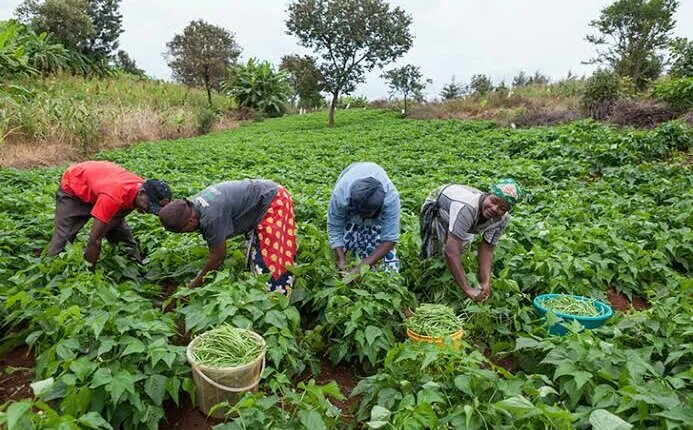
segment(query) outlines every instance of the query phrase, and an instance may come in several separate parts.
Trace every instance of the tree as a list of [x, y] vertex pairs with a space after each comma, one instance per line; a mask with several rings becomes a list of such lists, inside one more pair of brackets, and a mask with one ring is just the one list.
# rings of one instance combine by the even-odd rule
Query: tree
[[365, 73], [377, 67], [382, 67], [398, 58], [410, 49], [413, 39], [408, 29], [413, 19], [398, 7], [392, 8], [382, 0], [296, 0], [288, 7], [287, 34], [297, 36], [301, 45], [313, 49], [322, 59], [318, 66], [325, 79], [325, 88], [332, 96], [329, 112], [328, 126], [334, 126], [334, 112], [341, 93], [348, 94], [352, 92], [357, 84], [365, 81]]
[[549, 77], [543, 74], [537, 70], [533, 75], [529, 75], [523, 71], [520, 71], [513, 79], [512, 86], [515, 88], [532, 85], [547, 85], [550, 81]]
[[190, 86], [203, 86], [207, 93], [209, 107], [212, 103], [211, 94], [212, 89], [219, 91], [229, 68], [234, 65], [241, 52], [240, 46], [236, 43], [232, 34], [223, 28], [209, 24], [202, 20], [194, 20], [184, 29], [182, 34], [176, 34], [170, 42], [166, 45], [168, 49], [164, 56], [173, 72], [173, 79]]
[[463, 85], [456, 83], [454, 75], [453, 77], [452, 75], [451, 82], [444, 86], [439, 94], [444, 100], [450, 100], [461, 97], [464, 91]]
[[669, 46], [670, 51], [671, 65], [668, 74], [673, 77], [678, 78], [689, 77], [693, 77], [693, 41], [689, 41], [687, 38], [679, 37], [672, 41]]
[[398, 94], [402, 94], [404, 103], [404, 115], [407, 116], [407, 100], [409, 96], [418, 97], [422, 97], [421, 93], [427, 84], [433, 83], [431, 79], [423, 80], [423, 75], [420, 68], [410, 64], [408, 65], [390, 70], [381, 75], [388, 83], [391, 95]]
[[119, 10], [120, 0], [90, 0], [89, 3], [88, 13], [95, 31], [89, 40], [87, 54], [94, 56], [112, 57], [119, 45], [118, 41], [120, 34], [124, 31], [122, 27], [122, 15]]
[[515, 88], [522, 87], [528, 85], [530, 79], [524, 71], [520, 71], [513, 79], [512, 86]]
[[478, 97], [484, 96], [489, 92], [493, 90], [493, 86], [491, 80], [488, 76], [481, 74], [477, 74], [472, 76], [469, 87], [473, 96]]
[[290, 80], [294, 93], [298, 98], [298, 107], [305, 108], [313, 108], [320, 107], [324, 101], [321, 91], [325, 90], [324, 79], [321, 72], [317, 67], [315, 59], [307, 55], [303, 56], [293, 54], [282, 57], [281, 63], [278, 69], [290, 72]]
[[17, 7], [15, 13], [20, 21], [29, 25], [37, 31], [50, 33], [55, 40], [61, 43], [68, 49], [93, 58], [99, 57], [103, 58], [112, 57], [118, 46], [119, 35], [123, 32], [122, 25], [122, 16], [119, 11], [120, 0], [26, 0]]
[[89, 4], [87, 0], [46, 0], [42, 2], [35, 0], [26, 0], [14, 11], [19, 21], [28, 25], [38, 33], [45, 32], [51, 34], [52, 38], [69, 50], [82, 53], [88, 49], [89, 41], [97, 33], [88, 13]]
[[586, 40], [597, 46], [597, 56], [588, 62], [609, 65], [618, 75], [631, 77], [637, 89], [643, 89], [650, 80], [656, 79], [660, 75], [664, 62], [660, 51], [668, 45], [670, 32], [675, 26], [674, 14], [678, 6], [678, 0], [618, 0], [602, 10], [599, 18], [590, 22], [590, 26], [596, 29], [600, 34], [586, 36]]
[[116, 55], [114, 62], [115, 67], [116, 67], [127, 73], [137, 76], [145, 77], [145, 71], [137, 67], [135, 60], [130, 57], [125, 50], [119, 50]]

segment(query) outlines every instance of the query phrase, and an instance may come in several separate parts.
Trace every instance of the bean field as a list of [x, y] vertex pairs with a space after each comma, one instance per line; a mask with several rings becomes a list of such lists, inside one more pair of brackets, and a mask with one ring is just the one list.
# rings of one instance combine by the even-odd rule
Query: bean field
[[[196, 392], [184, 349], [193, 336], [225, 324], [258, 332], [267, 344], [267, 364], [258, 391], [229, 406], [225, 421], [213, 423], [216, 429], [570, 429], [687, 428], [693, 420], [693, 316], [691, 268], [693, 261], [693, 180], [690, 151], [693, 133], [689, 125], [674, 121], [647, 131], [616, 129], [587, 119], [560, 126], [523, 129], [502, 128], [493, 123], [450, 120], [406, 120], [389, 111], [344, 109], [335, 128], [326, 128], [326, 112], [267, 120], [200, 137], [140, 144], [98, 154], [140, 175], [167, 180], [176, 198], [190, 196], [214, 182], [246, 178], [269, 178], [285, 186], [293, 196], [298, 227], [297, 285], [290, 298], [264, 292], [264, 279], [245, 272], [242, 239], [229, 240], [225, 266], [199, 289], [184, 288], [204, 263], [208, 251], [200, 235], [173, 235], [164, 230], [155, 216], [134, 214], [127, 218], [147, 258], [143, 266], [129, 260], [119, 248], [105, 245], [96, 271], [88, 270], [82, 256], [88, 228], [66, 252], [51, 260], [42, 255], [52, 233], [56, 189], [65, 166], [32, 170], [0, 169], [0, 329], [0, 356], [20, 349], [36, 360], [24, 370], [31, 389], [11, 390], [17, 367], [0, 367], [0, 427], [12, 429], [130, 428], [175, 428], [170, 416]], [[444, 183], [466, 184], [486, 191], [496, 178], [514, 177], [528, 193], [512, 210], [510, 223], [495, 252], [491, 297], [484, 303], [471, 302], [457, 287], [442, 258], [420, 259], [419, 210], [427, 194]], [[398, 189], [402, 203], [401, 238], [396, 248], [403, 264], [400, 275], [368, 270], [357, 280], [339, 277], [327, 242], [326, 217], [331, 191], [341, 170], [354, 161], [373, 161], [383, 166]], [[531, 301], [544, 292], [583, 295], [607, 303], [616, 296], [626, 303], [642, 301], [641, 309], [614, 306], [616, 313], [600, 328], [588, 331], [573, 323], [565, 336], [547, 335], [546, 325], [555, 322], [555, 314], [540, 318]], [[457, 345], [438, 346], [406, 340], [405, 310], [423, 303], [444, 303], [464, 319], [464, 336]], [[357, 384], [353, 390], [323, 378], [325, 367], [349, 370]], [[462, 259], [471, 282], [475, 286], [477, 239]]]

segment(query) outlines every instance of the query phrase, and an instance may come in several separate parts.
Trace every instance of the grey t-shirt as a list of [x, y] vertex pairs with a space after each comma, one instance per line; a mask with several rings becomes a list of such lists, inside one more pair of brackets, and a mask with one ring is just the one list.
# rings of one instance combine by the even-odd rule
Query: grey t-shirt
[[209, 247], [212, 247], [224, 242], [229, 237], [246, 233], [252, 230], [261, 220], [277, 193], [278, 185], [271, 181], [250, 179], [239, 181], [228, 181], [212, 185], [195, 195], [192, 200], [200, 221], [200, 230]]
[[447, 225], [449, 233], [468, 244], [473, 240], [475, 234], [482, 234], [488, 244], [496, 245], [503, 233], [509, 220], [509, 215], [505, 214], [501, 217], [487, 220], [483, 223], [478, 223], [481, 204], [485, 194], [474, 188], [462, 185], [450, 185], [444, 187], [439, 199], [439, 214], [442, 221]]

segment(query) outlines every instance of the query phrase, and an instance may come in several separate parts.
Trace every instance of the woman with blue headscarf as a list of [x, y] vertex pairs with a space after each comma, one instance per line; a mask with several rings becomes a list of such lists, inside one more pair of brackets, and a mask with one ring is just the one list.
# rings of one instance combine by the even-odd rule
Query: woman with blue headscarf
[[399, 271], [400, 264], [396, 254], [395, 245], [399, 238], [400, 201], [398, 192], [382, 167], [372, 162], [358, 162], [350, 165], [340, 174], [332, 194], [328, 210], [327, 228], [330, 246], [334, 250], [336, 262], [339, 270], [346, 270], [348, 264], [346, 254], [349, 250], [360, 260], [360, 264], [375, 266], [379, 261], [384, 269]]

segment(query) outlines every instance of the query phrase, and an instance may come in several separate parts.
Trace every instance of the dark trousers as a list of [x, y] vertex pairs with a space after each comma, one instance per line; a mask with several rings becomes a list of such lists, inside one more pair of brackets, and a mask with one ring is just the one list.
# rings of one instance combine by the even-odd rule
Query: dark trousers
[[[48, 256], [54, 256], [62, 252], [68, 242], [73, 242], [80, 229], [86, 224], [91, 217], [90, 212], [94, 206], [60, 190], [56, 192], [56, 202], [55, 229], [52, 238], [48, 247]], [[120, 216], [116, 216], [109, 224], [108, 230], [105, 237], [112, 244], [120, 243], [124, 244], [133, 258], [139, 261], [141, 257], [138, 247], [131, 230], [125, 221], [124, 215]]]

